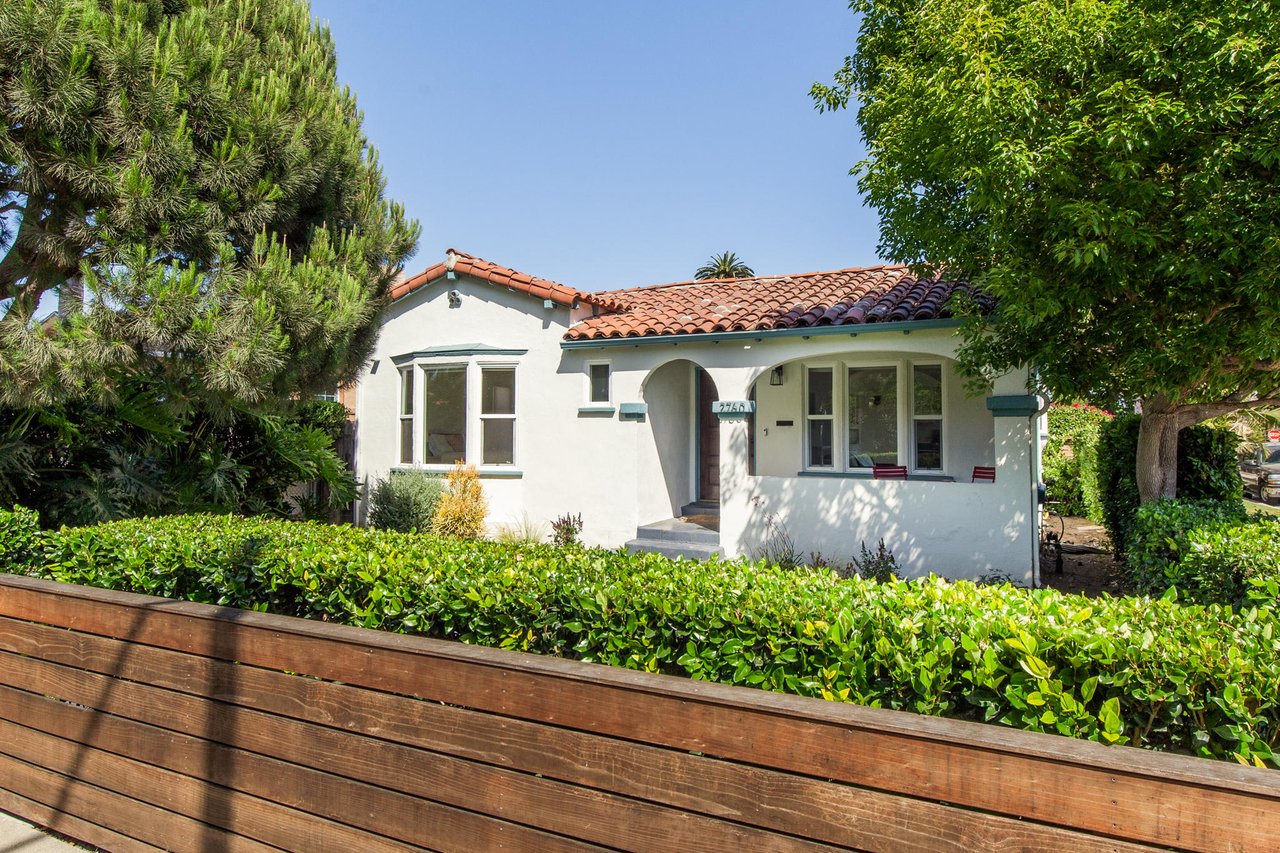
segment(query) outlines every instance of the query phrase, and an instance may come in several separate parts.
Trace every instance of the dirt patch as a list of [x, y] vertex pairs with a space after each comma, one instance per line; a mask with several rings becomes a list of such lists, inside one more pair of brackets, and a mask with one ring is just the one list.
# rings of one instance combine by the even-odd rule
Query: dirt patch
[[1050, 523], [1049, 531], [1061, 530], [1063, 571], [1057, 574], [1053, 565], [1041, 564], [1041, 581], [1043, 586], [1065, 592], [1096, 596], [1105, 592], [1114, 596], [1124, 594], [1124, 580], [1120, 564], [1112, 555], [1110, 542], [1103, 527], [1085, 519], [1065, 516], [1059, 526], [1056, 521]]

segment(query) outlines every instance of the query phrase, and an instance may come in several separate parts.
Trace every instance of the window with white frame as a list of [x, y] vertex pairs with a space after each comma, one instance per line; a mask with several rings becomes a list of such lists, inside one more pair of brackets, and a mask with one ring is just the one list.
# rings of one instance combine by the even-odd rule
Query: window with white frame
[[[466, 462], [488, 466], [511, 466], [515, 463], [516, 413], [516, 366], [509, 364], [490, 365], [469, 361], [465, 363], [437, 364], [417, 364], [402, 370], [400, 405], [401, 464], [445, 466]], [[413, 453], [415, 440], [419, 450]]]
[[467, 369], [465, 365], [423, 367], [424, 401], [424, 447], [423, 462], [427, 464], [452, 464], [466, 459], [466, 437]]
[[807, 466], [817, 468], [832, 467], [834, 463], [834, 369], [829, 367], [810, 367], [807, 372]]
[[483, 465], [510, 465], [514, 463], [515, 429], [515, 369], [511, 367], [484, 367], [481, 371], [481, 421], [483, 456]]
[[877, 465], [908, 465], [913, 471], [942, 472], [944, 446], [943, 368], [941, 364], [899, 362], [895, 364], [844, 364], [807, 366], [805, 373], [806, 396], [804, 462], [805, 468], [868, 472]]
[[593, 362], [587, 364], [588, 382], [588, 402], [595, 404], [608, 404], [611, 399], [611, 371], [609, 362]]
[[913, 465], [918, 470], [943, 470], [942, 436], [943, 432], [943, 398], [941, 365], [914, 365], [912, 369], [913, 441]]
[[898, 418], [897, 369], [894, 365], [872, 367], [848, 367], [847, 372], [847, 399], [848, 468], [853, 469], [870, 469], [877, 465], [898, 465]]
[[412, 464], [414, 460], [413, 454], [414, 434], [415, 392], [414, 383], [414, 372], [412, 368], [408, 368], [400, 370], [399, 444], [399, 459], [402, 464]]

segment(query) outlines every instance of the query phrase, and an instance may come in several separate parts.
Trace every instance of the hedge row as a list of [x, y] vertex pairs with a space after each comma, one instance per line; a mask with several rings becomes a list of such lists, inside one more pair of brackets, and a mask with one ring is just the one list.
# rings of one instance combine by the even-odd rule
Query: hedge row
[[841, 579], [827, 570], [796, 571], [738, 561], [698, 563], [590, 549], [520, 546], [314, 524], [209, 516], [135, 520], [40, 534], [28, 518], [0, 515], [0, 554], [22, 571], [56, 580], [335, 621], [927, 714], [989, 721], [1025, 729], [1273, 765], [1280, 723], [1280, 662], [1274, 613], [1185, 606], [1171, 600], [1101, 599], [932, 579], [887, 583]]
[[1042, 452], [1042, 477], [1046, 484], [1048, 500], [1055, 504], [1055, 509], [1063, 515], [1084, 517], [1099, 523], [1103, 521], [1102, 499], [1098, 481], [1098, 444], [1101, 425], [1113, 417], [1110, 413], [1093, 406], [1081, 404], [1054, 404], [1048, 411], [1049, 436]]
[[[1140, 415], [1128, 414], [1118, 416], [1102, 424], [1097, 448], [1099, 489], [1103, 505], [1103, 519], [1116, 554], [1127, 554], [1129, 534], [1140, 504], [1136, 475], [1137, 446], [1141, 419]], [[1231, 431], [1201, 424], [1181, 430], [1178, 438], [1177, 497], [1184, 500], [1241, 502], [1243, 498], [1237, 458], [1238, 437]]]
[[1277, 587], [1280, 583], [1280, 519], [1266, 516], [1247, 517], [1241, 501], [1202, 501], [1162, 500], [1142, 505], [1135, 515], [1125, 556], [1126, 571], [1138, 592], [1161, 594], [1170, 587], [1177, 587], [1181, 598], [1201, 603], [1218, 603], [1242, 607], [1277, 608]]

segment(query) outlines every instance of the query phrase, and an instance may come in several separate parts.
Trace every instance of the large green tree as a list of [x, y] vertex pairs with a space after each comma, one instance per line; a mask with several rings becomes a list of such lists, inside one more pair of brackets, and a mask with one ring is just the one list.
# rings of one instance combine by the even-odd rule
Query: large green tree
[[[351, 91], [337, 84], [334, 43], [301, 0], [14, 0], [0, 5], [0, 84], [4, 110], [0, 138], [0, 402], [21, 407], [82, 398], [109, 403], [142, 380], [167, 408], [202, 407], [208, 411], [257, 410], [349, 380], [372, 348], [384, 295], [416, 243], [417, 226], [383, 196], [384, 182]], [[60, 319], [36, 316], [42, 295], [60, 294]]]
[[887, 257], [979, 281], [999, 300], [993, 314], [969, 319], [962, 354], [974, 374], [1033, 364], [1044, 387], [1062, 397], [1141, 401], [1142, 421], [1137, 472], [1143, 500], [1175, 494], [1177, 430], [1235, 409], [1273, 405], [1280, 394], [1280, 6], [1270, 0], [949, 0], [856, 0], [850, 5], [861, 20], [856, 50], [829, 85], [814, 85], [817, 107], [835, 110], [855, 103], [868, 154], [856, 168], [860, 188], [881, 219], [881, 250]]

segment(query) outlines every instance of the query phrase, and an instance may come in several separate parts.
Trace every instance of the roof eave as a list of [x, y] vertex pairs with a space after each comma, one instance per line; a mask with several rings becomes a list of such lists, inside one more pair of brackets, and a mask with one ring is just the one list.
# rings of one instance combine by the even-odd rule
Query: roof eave
[[950, 317], [925, 320], [881, 322], [778, 329], [725, 332], [668, 334], [628, 337], [612, 337], [589, 339], [561, 339], [561, 349], [624, 347], [710, 343], [790, 337], [808, 338], [820, 336], [841, 335], [852, 337], [872, 333], [892, 333], [909, 334], [914, 331], [957, 328], [964, 322], [962, 318]]

